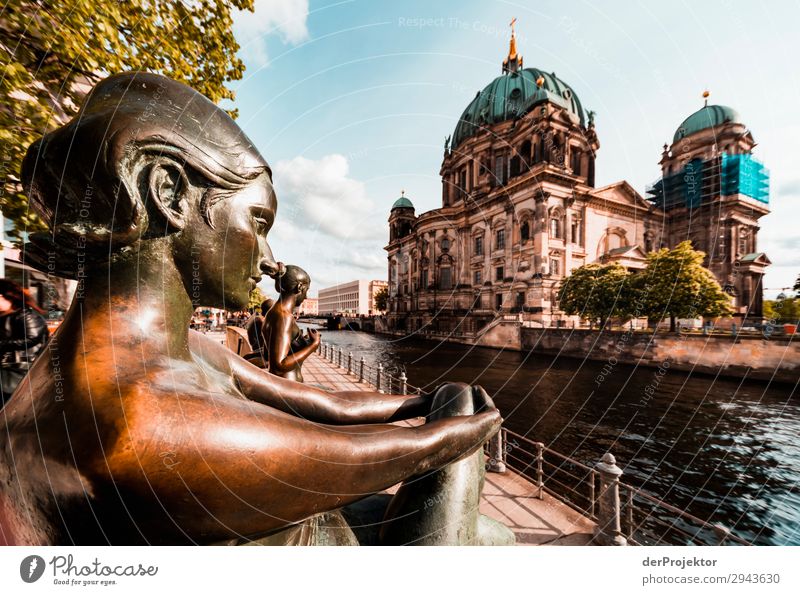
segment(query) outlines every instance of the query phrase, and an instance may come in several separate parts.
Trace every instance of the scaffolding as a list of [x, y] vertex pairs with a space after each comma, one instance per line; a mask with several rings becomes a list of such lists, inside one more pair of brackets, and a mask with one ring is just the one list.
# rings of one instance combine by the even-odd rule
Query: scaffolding
[[749, 154], [730, 155], [724, 154], [707, 160], [695, 159], [688, 162], [681, 171], [660, 179], [647, 189], [648, 200], [656, 206], [664, 210], [687, 207], [694, 208], [718, 199], [722, 196], [743, 195], [768, 205], [769, 199], [769, 172], [762, 163]]

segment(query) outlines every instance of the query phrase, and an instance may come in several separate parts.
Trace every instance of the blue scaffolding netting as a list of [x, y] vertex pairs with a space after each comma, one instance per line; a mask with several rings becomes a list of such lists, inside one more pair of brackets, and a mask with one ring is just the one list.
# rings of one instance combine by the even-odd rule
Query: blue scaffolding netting
[[731, 155], [724, 153], [720, 156], [704, 161], [697, 159], [688, 162], [680, 172], [664, 177], [647, 189], [648, 199], [655, 205], [665, 210], [681, 207], [694, 208], [702, 204], [715, 200], [721, 196], [727, 196], [739, 194], [766, 204], [769, 202], [769, 172], [764, 165], [750, 154]]

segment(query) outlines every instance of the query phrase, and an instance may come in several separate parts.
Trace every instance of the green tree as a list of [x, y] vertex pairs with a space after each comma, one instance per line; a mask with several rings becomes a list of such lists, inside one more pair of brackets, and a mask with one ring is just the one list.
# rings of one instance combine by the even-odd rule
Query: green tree
[[374, 298], [374, 305], [376, 310], [380, 312], [386, 311], [388, 304], [388, 288], [381, 288], [375, 293]]
[[14, 222], [17, 237], [21, 231], [43, 229], [34, 213], [28, 213], [27, 202], [19, 183], [21, 161], [28, 146], [40, 136], [71, 118], [77, 111], [86, 92], [99, 80], [108, 74], [129, 70], [142, 70], [160, 73], [188, 84], [216, 102], [235, 97], [225, 83], [241, 79], [245, 65], [236, 56], [238, 46], [232, 32], [232, 9], [253, 10], [253, 0], [199, 0], [192, 2], [177, 0], [115, 0], [107, 3], [94, 0], [9, 0], [0, 11], [0, 47], [2, 51], [0, 69], [0, 211]]
[[248, 309], [259, 310], [262, 302], [266, 299], [266, 295], [263, 293], [259, 287], [255, 287], [250, 293], [249, 296]]
[[785, 297], [779, 296], [778, 300], [765, 300], [763, 310], [765, 318], [774, 323], [783, 323], [781, 322], [796, 323], [800, 318], [800, 298]]
[[704, 253], [693, 249], [690, 241], [684, 241], [671, 250], [665, 248], [647, 254], [647, 268], [635, 274], [633, 284], [636, 304], [641, 314], [652, 320], [660, 320], [669, 315], [671, 331], [675, 331], [677, 318], [685, 318], [730, 316], [733, 312], [729, 297], [722, 289], [713, 274], [707, 269], [703, 267]]
[[628, 286], [629, 273], [624, 267], [616, 263], [602, 265], [593, 263], [576, 268], [563, 282], [559, 294], [559, 309], [570, 315], [577, 315], [589, 321], [591, 328], [597, 322], [602, 328], [610, 317], [629, 317], [630, 301]]

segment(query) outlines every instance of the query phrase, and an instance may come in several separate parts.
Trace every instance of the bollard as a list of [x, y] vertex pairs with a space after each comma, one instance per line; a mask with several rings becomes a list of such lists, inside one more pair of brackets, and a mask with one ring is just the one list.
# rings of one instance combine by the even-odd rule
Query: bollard
[[506, 467], [504, 460], [504, 448], [503, 431], [501, 428], [489, 441], [489, 459], [487, 469], [488, 471], [496, 473], [505, 473]]
[[712, 525], [712, 529], [717, 539], [717, 545], [721, 546], [724, 545], [731, 533], [730, 529], [720, 524]]
[[403, 371], [400, 375], [399, 379], [400, 385], [400, 394], [402, 395], [406, 395], [407, 393], [407, 378], [405, 372]]
[[352, 373], [352, 361], [353, 355], [351, 351], [348, 354], [347, 373], [350, 374]]
[[376, 389], [379, 393], [383, 392], [381, 389], [381, 381], [382, 369], [383, 367], [381, 363], [379, 363], [377, 368], [376, 381]]
[[363, 382], [364, 378], [364, 371], [365, 361], [363, 355], [360, 359], [359, 372], [359, 383]]
[[338, 351], [338, 367], [341, 368], [342, 366], [343, 348], [340, 347]]
[[610, 453], [606, 453], [595, 467], [600, 475], [600, 487], [598, 513], [598, 523], [594, 533], [594, 541], [600, 545], [623, 546], [627, 545], [627, 541], [621, 532], [621, 509], [619, 489], [619, 479], [623, 472], [616, 464], [614, 456]]
[[321, 355], [323, 359], [326, 359], [327, 355], [327, 343], [322, 343], [322, 346]]
[[536, 447], [537, 450], [536, 455], [537, 489], [537, 498], [541, 500], [543, 499], [543, 465], [544, 447], [543, 443], [537, 442]]

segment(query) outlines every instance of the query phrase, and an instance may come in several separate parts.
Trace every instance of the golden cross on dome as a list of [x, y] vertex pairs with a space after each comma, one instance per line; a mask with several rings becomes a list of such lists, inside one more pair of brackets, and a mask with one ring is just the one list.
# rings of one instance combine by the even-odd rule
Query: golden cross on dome
[[512, 30], [512, 37], [514, 34], [514, 28], [516, 20], [517, 20], [516, 17], [513, 17], [510, 23], [510, 26]]

